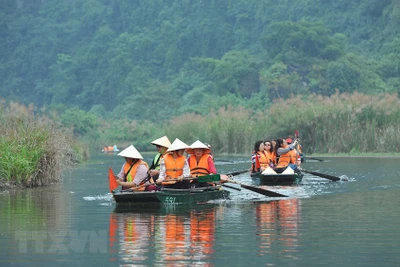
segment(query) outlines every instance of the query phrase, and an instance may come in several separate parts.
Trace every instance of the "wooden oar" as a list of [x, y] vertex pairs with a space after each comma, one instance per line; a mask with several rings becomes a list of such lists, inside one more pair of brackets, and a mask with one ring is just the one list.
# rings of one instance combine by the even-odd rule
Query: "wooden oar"
[[224, 187], [225, 187], [239, 191], [241, 191], [241, 189], [236, 187], [224, 184], [221, 185]]
[[326, 161], [325, 160], [312, 157], [306, 156], [305, 157], [306, 161], [308, 159], [316, 160], [322, 162]]
[[238, 184], [242, 187], [257, 193], [270, 197], [289, 197], [281, 194], [276, 192], [271, 191], [258, 187], [248, 185], [244, 184], [241, 183], [233, 180], [228, 179], [227, 182], [231, 183]]
[[247, 169], [245, 170], [237, 171], [225, 174], [225, 175], [230, 176], [234, 176], [247, 172], [249, 172], [249, 169]]
[[173, 179], [163, 180], [166, 181], [178, 181], [197, 180], [201, 183], [212, 182], [217, 182], [221, 180], [219, 174], [212, 174], [208, 175], [195, 177], [192, 177], [180, 179]]
[[322, 178], [328, 179], [332, 181], [339, 181], [342, 180], [338, 177], [331, 175], [326, 174], [313, 171], [309, 171], [304, 169], [301, 169], [301, 171], [306, 173], [321, 177]]

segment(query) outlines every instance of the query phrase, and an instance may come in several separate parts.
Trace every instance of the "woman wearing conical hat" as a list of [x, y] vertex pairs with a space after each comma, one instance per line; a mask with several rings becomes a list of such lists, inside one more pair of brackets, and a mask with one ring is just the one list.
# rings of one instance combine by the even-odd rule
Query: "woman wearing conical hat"
[[185, 188], [189, 188], [190, 184], [189, 180], [183, 180], [190, 177], [190, 169], [187, 161], [184, 155], [185, 149], [189, 148], [186, 144], [177, 138], [176, 138], [167, 151], [168, 153], [163, 156], [160, 163], [160, 170], [159, 177], [156, 182], [158, 184], [168, 188], [176, 188], [180, 189]]
[[[198, 140], [192, 144], [186, 151], [190, 155], [187, 161], [188, 161], [191, 173], [191, 177], [196, 177], [203, 176], [211, 174], [216, 174], [217, 172], [214, 162], [210, 153], [210, 148], [202, 142]], [[210, 185], [207, 183], [199, 183], [196, 179], [191, 182], [197, 187], [201, 187]]]
[[151, 144], [155, 145], [158, 153], [155, 156], [149, 169], [149, 173], [154, 180], [154, 181], [158, 179], [160, 170], [160, 163], [162, 156], [166, 154], [167, 153], [167, 149], [171, 146], [171, 144], [167, 136], [163, 136], [163, 137], [157, 139], [151, 142]]
[[146, 162], [144, 161], [142, 156], [136, 149], [132, 144], [117, 155], [123, 157], [124, 157], [125, 161], [119, 174], [117, 175], [119, 179], [117, 181], [118, 184], [121, 185], [123, 190], [129, 188], [136, 191], [151, 191], [156, 189], [156, 187], [150, 184], [147, 178], [148, 166]]

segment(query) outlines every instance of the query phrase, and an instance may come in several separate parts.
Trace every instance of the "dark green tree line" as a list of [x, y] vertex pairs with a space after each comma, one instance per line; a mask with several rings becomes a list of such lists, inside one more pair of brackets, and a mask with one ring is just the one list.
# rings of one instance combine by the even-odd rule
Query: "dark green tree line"
[[279, 98], [286, 98], [292, 95], [316, 93], [326, 95], [342, 92], [362, 91], [369, 94], [399, 91], [399, 71], [400, 43], [397, 38], [400, 27], [400, 4], [396, 1], [326, 0], [322, 1], [306, 0], [301, 1], [213, 0], [188, 1], [168, 0], [135, 1], [125, 0], [50, 1], [32, 0], [0, 0], [0, 95], [8, 99], [38, 106], [65, 105], [65, 109], [77, 108], [111, 118], [129, 118], [158, 121], [190, 111], [202, 114], [213, 108], [228, 104], [260, 107], [260, 97], [266, 105]]

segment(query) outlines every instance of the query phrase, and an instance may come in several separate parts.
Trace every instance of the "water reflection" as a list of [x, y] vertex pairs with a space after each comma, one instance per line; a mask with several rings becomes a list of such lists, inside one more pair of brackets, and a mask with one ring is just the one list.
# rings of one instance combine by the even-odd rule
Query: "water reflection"
[[0, 211], [1, 219], [1, 228], [5, 227], [4, 232], [26, 231], [37, 230], [58, 230], [69, 224], [69, 218], [65, 213], [70, 213], [72, 208], [69, 201], [70, 197], [69, 193], [62, 192], [62, 184], [58, 184], [49, 187], [20, 190], [12, 190], [2, 193], [0, 197], [1, 203], [2, 203]]
[[259, 203], [256, 208], [256, 219], [257, 233], [260, 238], [260, 247], [259, 251], [260, 257], [271, 252], [271, 248], [275, 245], [281, 247], [282, 252], [297, 252], [299, 232], [299, 227], [301, 212], [300, 206], [301, 199], [290, 199], [288, 200], [283, 200], [264, 203]]
[[117, 255], [118, 259], [110, 257], [110, 261], [117, 261], [125, 263], [140, 264], [161, 264], [164, 266], [186, 266], [191, 262], [195, 261], [202, 266], [209, 266], [213, 252], [214, 254], [215, 229], [217, 206], [207, 206], [205, 207], [186, 207], [166, 206], [135, 208], [131, 211], [122, 210], [118, 208], [110, 214], [109, 241], [109, 251], [111, 255]]

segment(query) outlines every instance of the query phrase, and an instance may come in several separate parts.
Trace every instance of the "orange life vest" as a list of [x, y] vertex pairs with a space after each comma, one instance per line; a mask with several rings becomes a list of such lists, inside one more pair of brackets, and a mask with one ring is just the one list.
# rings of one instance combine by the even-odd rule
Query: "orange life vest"
[[164, 182], [161, 183], [164, 185], [170, 184], [174, 184], [177, 182], [175, 181], [168, 181], [168, 180], [177, 178], [181, 175], [183, 174], [183, 169], [185, 164], [186, 158], [185, 156], [178, 156], [175, 160], [172, 154], [167, 154], [163, 156], [164, 161], [166, 170], [166, 177]]
[[280, 155], [278, 163], [276, 167], [279, 168], [284, 168], [288, 166], [289, 164], [290, 163], [295, 164], [297, 159], [297, 153], [295, 149], [291, 150], [286, 153]]
[[208, 158], [211, 157], [209, 154], [203, 154], [198, 163], [194, 155], [189, 156], [189, 165], [191, 173], [191, 175], [196, 177], [199, 176], [204, 176], [210, 174], [208, 163]]
[[[124, 165], [124, 172], [126, 176], [126, 181], [128, 182], [132, 182], [137, 172], [138, 167], [141, 165], [145, 165], [147, 168], [148, 170], [148, 165], [145, 161], [141, 160], [139, 160], [131, 167], [132, 166], [126, 163]], [[130, 188], [136, 191], [143, 191], [145, 190], [145, 186], [143, 186], [138, 188], [134, 187], [132, 187]], [[138, 185], [137, 185], [138, 187], [141, 183]]]
[[259, 162], [261, 167], [265, 168], [269, 166], [269, 159], [265, 153], [263, 152], [258, 151], [257, 154], [258, 156], [259, 154]]
[[272, 162], [275, 167], [276, 164], [276, 154], [275, 152], [271, 152], [267, 151], [266, 154], [268, 159]]

